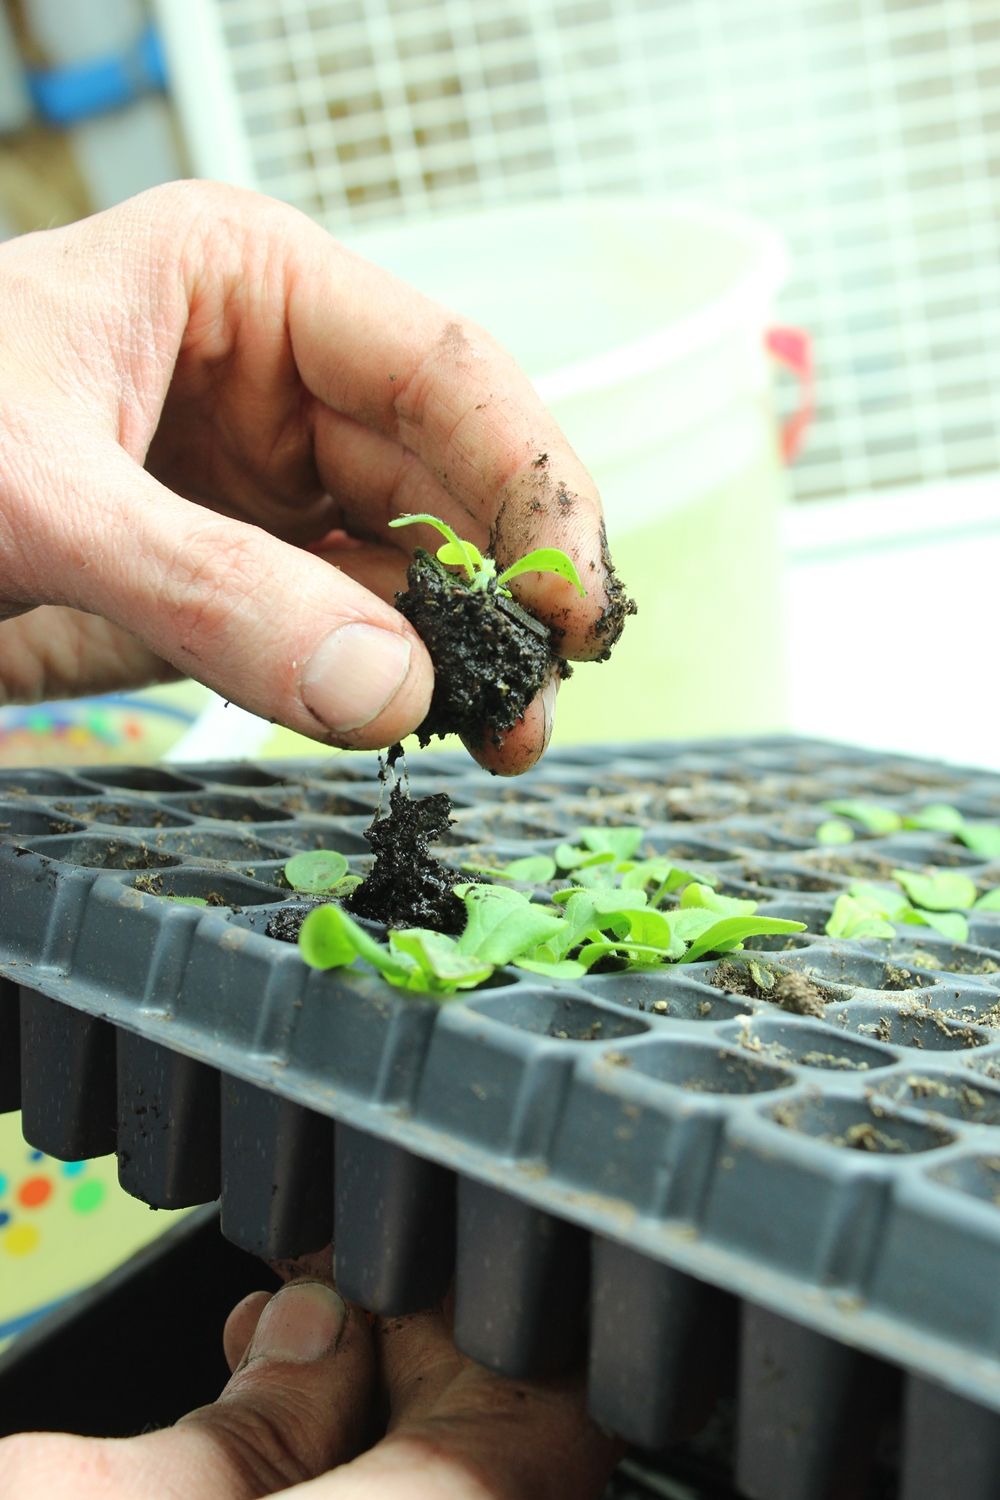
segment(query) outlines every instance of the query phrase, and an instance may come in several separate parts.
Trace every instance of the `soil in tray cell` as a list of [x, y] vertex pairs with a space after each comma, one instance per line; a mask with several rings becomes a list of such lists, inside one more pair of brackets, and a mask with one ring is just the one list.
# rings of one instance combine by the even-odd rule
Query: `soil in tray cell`
[[797, 1014], [824, 1017], [826, 1003], [843, 998], [838, 992], [799, 972], [788, 970], [778, 970], [760, 961], [739, 962], [735, 960], [721, 960], [708, 975], [708, 982], [725, 993], [738, 994], [765, 1001], [779, 1008]]

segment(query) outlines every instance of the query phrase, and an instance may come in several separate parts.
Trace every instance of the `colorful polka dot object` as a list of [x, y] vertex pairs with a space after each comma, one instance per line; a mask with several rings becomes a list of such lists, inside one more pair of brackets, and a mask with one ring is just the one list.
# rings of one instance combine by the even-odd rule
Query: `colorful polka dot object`
[[84, 1161], [60, 1163], [45, 1157], [43, 1153], [36, 1150], [25, 1150], [25, 1175], [19, 1176], [0, 1174], [0, 1256], [20, 1258], [33, 1254], [44, 1242], [45, 1227], [44, 1214], [46, 1209], [60, 1203], [74, 1215], [90, 1215], [101, 1206], [107, 1194], [104, 1183], [87, 1175], [88, 1163]]

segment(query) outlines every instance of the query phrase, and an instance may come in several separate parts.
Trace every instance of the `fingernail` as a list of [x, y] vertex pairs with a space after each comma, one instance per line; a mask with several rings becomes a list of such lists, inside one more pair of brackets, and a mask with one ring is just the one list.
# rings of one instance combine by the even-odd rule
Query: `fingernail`
[[294, 1282], [278, 1291], [264, 1309], [251, 1342], [246, 1362], [262, 1359], [283, 1362], [309, 1362], [319, 1359], [335, 1349], [347, 1318], [346, 1305], [333, 1289], [320, 1282]]
[[543, 714], [543, 750], [548, 746], [553, 729], [557, 696], [559, 684], [558, 678], [552, 676], [541, 691], [541, 702]]
[[305, 706], [323, 723], [336, 733], [363, 728], [377, 718], [403, 685], [410, 667], [411, 645], [404, 636], [369, 624], [357, 623], [341, 626], [326, 637], [315, 650], [302, 675], [300, 689]]

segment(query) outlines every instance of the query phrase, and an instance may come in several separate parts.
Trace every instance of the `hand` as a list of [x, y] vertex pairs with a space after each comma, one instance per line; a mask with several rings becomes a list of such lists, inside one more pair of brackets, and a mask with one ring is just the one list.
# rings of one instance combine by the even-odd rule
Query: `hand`
[[[217, 1402], [190, 1414], [172, 1428], [131, 1439], [89, 1439], [56, 1434], [21, 1435], [0, 1441], [0, 1493], [23, 1500], [246, 1500], [280, 1491], [291, 1500], [595, 1500], [602, 1492], [620, 1448], [585, 1416], [580, 1395], [567, 1383], [509, 1381], [477, 1367], [456, 1353], [441, 1313], [380, 1321], [373, 1333], [362, 1314], [320, 1282], [296, 1281], [271, 1297], [260, 1291], [243, 1300], [227, 1320], [224, 1343], [233, 1376]], [[377, 1368], [381, 1373], [389, 1427], [384, 1437], [362, 1453], [371, 1437]]]
[[[274, 200], [209, 183], [174, 183], [68, 228], [23, 237], [0, 248], [0, 703], [109, 690], [190, 674], [248, 709], [319, 740], [359, 749], [388, 745], [416, 727], [429, 707], [433, 673], [424, 645], [392, 605], [413, 547], [432, 538], [422, 527], [387, 530], [387, 521], [404, 512], [434, 512], [504, 562], [537, 545], [559, 545], [573, 557], [589, 591], [582, 601], [563, 579], [539, 576], [514, 588], [558, 633], [559, 651], [578, 660], [604, 655], [612, 640], [600, 504], [592, 482], [514, 361], [480, 330], [348, 252], [306, 217]], [[554, 682], [498, 748], [470, 747], [484, 762], [509, 774], [523, 770], [541, 754], [552, 721]]]

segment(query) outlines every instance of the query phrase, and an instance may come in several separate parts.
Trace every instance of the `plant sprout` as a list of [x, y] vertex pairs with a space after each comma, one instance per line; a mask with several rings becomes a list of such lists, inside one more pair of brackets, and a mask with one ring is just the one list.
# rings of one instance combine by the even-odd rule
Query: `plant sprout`
[[446, 522], [428, 513], [405, 514], [389, 522], [392, 528], [424, 523], [434, 528], [445, 539], [435, 555], [442, 564], [464, 568], [470, 591], [493, 591], [512, 597], [506, 585], [515, 578], [529, 572], [548, 572], [564, 578], [583, 596], [586, 592], [573, 560], [559, 548], [540, 548], [529, 552], [498, 574], [495, 559], [483, 555], [475, 544], [460, 537]]

